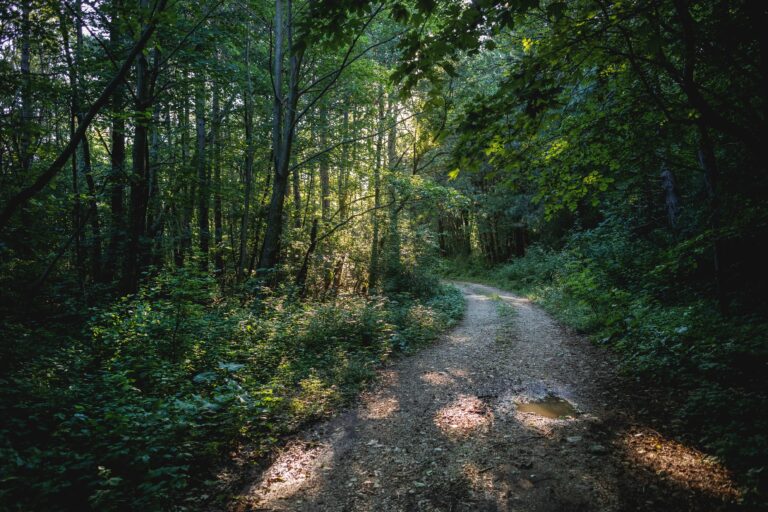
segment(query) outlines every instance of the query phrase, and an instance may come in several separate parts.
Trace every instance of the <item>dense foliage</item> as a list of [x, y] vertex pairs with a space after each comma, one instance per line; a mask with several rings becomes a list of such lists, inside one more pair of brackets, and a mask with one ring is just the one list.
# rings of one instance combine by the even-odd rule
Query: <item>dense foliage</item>
[[410, 294], [371, 298], [344, 296], [329, 302], [298, 301], [279, 291], [266, 290], [256, 299], [246, 294], [230, 299], [220, 296], [215, 280], [198, 272], [163, 272], [143, 286], [136, 295], [119, 300], [111, 307], [94, 309], [81, 334], [48, 341], [47, 353], [29, 357], [30, 348], [25, 345], [35, 333], [20, 333], [14, 354], [4, 353], [4, 358], [28, 358], [23, 370], [3, 378], [0, 411], [5, 419], [2, 431], [2, 500], [29, 509], [71, 508], [81, 510], [164, 509], [206, 501], [188, 493], [190, 485], [217, 484], [211, 471], [224, 451], [246, 442], [255, 455], [275, 445], [279, 436], [312, 419], [326, 415], [348, 399], [374, 375], [373, 370], [394, 352], [404, 352], [424, 344], [459, 317], [464, 303], [456, 289], [442, 289], [431, 297], [415, 298]]
[[301, 423], [326, 414], [352, 396], [388, 355], [423, 345], [459, 316], [462, 299], [436, 280], [439, 255], [451, 261], [449, 275], [485, 279], [533, 294], [559, 318], [622, 354], [631, 374], [678, 391], [684, 428], [738, 472], [754, 503], [765, 499], [766, 422], [749, 414], [766, 410], [768, 269], [758, 249], [768, 243], [768, 182], [763, 151], [768, 103], [768, 9], [758, 0], [325, 1], [22, 0], [0, 4], [0, 500], [11, 509], [162, 509], [194, 507], [222, 453], [245, 444], [260, 454]]
[[[768, 272], [756, 249], [768, 243], [766, 161], [759, 145], [766, 132], [765, 6], [757, 2], [607, 2], [545, 2], [515, 19], [514, 28], [503, 32], [478, 56], [464, 60], [458, 69], [455, 128], [445, 139], [455, 156], [448, 182], [468, 199], [467, 208], [447, 210], [441, 218], [443, 253], [454, 259], [446, 271], [451, 276], [486, 280], [531, 294], [559, 319], [618, 351], [632, 375], [674, 392], [680, 427], [738, 471], [754, 502], [765, 502], [765, 461], [768, 456], [768, 425], [762, 412], [768, 404], [764, 375], [768, 359], [765, 331], [768, 324]], [[489, 14], [486, 29], [493, 32], [506, 22]]]
[[[403, 27], [391, 19], [391, 8], [345, 5], [319, 12], [288, 0], [273, 2], [58, 1], [26, 0], [1, 6], [0, 229], [1, 337], [0, 358], [0, 510], [157, 510], [189, 508], [225, 496], [215, 475], [228, 451], [242, 449], [256, 457], [274, 447], [284, 434], [348, 401], [391, 354], [407, 352], [428, 342], [460, 316], [463, 304], [458, 291], [439, 285], [434, 271], [437, 253], [428, 213], [433, 204], [449, 204], [457, 194], [429, 178], [441, 168], [425, 155], [434, 150], [434, 113], [426, 111], [427, 95], [417, 90], [406, 97], [389, 80]], [[335, 30], [317, 32], [325, 22]]]

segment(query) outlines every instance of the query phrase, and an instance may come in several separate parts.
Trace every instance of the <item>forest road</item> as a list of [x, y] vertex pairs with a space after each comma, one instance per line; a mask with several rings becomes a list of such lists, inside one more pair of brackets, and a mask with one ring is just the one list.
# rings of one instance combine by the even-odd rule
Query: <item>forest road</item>
[[468, 303], [463, 321], [433, 345], [412, 356], [399, 359], [382, 371], [379, 382], [354, 408], [298, 434], [240, 494], [230, 508], [235, 511], [543, 511], [710, 510], [730, 508], [734, 490], [725, 471], [694, 450], [664, 440], [655, 430], [633, 426], [624, 413], [610, 410], [617, 368], [609, 353], [564, 330], [544, 312], [525, 299], [480, 284], [457, 283]]

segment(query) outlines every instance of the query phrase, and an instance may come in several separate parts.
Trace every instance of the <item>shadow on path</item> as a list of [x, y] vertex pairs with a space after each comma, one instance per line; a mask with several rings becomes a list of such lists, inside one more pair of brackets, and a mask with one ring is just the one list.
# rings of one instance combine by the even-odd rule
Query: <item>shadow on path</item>
[[[606, 352], [563, 330], [546, 314], [526, 300], [486, 286], [458, 282], [468, 302], [464, 321], [433, 346], [401, 360], [382, 372], [380, 382], [372, 392], [364, 394], [358, 407], [300, 434], [275, 456], [274, 462], [246, 487], [231, 508], [235, 511], [529, 511], [726, 510], [737, 494], [724, 469], [693, 449], [672, 442], [647, 427], [633, 425], [624, 412], [610, 410], [616, 377], [614, 361]], [[521, 411], [517, 405], [554, 395], [568, 401], [577, 411], [574, 416], [550, 418]]]

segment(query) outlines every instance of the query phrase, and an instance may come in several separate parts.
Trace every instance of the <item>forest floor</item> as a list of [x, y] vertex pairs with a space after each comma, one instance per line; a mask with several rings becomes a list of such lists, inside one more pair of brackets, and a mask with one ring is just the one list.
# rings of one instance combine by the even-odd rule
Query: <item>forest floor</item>
[[609, 352], [566, 330], [526, 299], [480, 284], [456, 283], [465, 295], [468, 304], [463, 322], [430, 347], [410, 357], [401, 358], [382, 370], [377, 385], [363, 395], [356, 406], [295, 436], [264, 466], [257, 469], [231, 506], [232, 511], [515, 511], [732, 510], [740, 494], [727, 471], [713, 459], [638, 420], [639, 398], [631, 395]]

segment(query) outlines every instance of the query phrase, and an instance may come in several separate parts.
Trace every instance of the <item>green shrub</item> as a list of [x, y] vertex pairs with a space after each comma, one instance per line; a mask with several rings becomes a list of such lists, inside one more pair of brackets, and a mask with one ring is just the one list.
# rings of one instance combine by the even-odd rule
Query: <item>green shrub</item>
[[691, 275], [702, 244], [697, 240], [680, 242], [665, 252], [638, 247], [647, 242], [631, 240], [626, 230], [607, 222], [597, 228], [572, 236], [566, 248], [558, 252], [532, 246], [525, 258], [517, 258], [504, 265], [489, 267], [471, 258], [446, 262], [443, 272], [453, 278], [483, 282], [528, 295], [563, 323], [614, 349], [621, 356], [626, 372], [646, 382], [676, 390], [682, 405], [676, 412], [678, 423], [698, 436], [701, 445], [739, 471], [742, 481], [754, 496], [766, 489], [757, 489], [768, 455], [768, 420], [763, 412], [768, 404], [763, 375], [768, 359], [765, 336], [768, 326], [764, 319], [752, 316], [723, 316], [712, 299], [707, 299], [693, 288], [696, 284]]
[[[259, 450], [269, 450], [282, 434], [332, 412], [375, 376], [375, 368], [393, 352], [421, 346], [459, 318], [464, 303], [458, 290], [422, 280], [405, 293], [379, 297], [342, 296], [333, 302], [300, 302], [286, 293], [257, 290], [257, 295], [223, 299], [214, 280], [192, 271], [161, 272], [138, 293], [95, 311], [82, 335], [73, 337], [63, 349], [44, 353], [0, 380], [0, 503], [15, 504], [10, 510], [50, 509], [101, 510], [165, 510], [184, 507], [194, 496], [190, 489], [203, 487], [222, 454], [242, 441]], [[29, 341], [38, 333], [27, 331]]]

